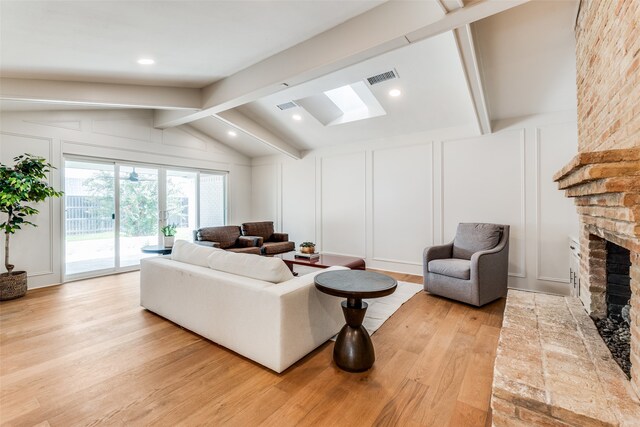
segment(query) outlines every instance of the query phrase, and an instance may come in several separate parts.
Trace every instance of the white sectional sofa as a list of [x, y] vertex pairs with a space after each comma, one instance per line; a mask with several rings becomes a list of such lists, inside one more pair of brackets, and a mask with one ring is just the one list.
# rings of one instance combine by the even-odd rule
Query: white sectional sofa
[[171, 256], [142, 259], [141, 265], [141, 306], [279, 373], [287, 368], [326, 341], [340, 330], [344, 322], [339, 299], [319, 292], [313, 282], [315, 275], [325, 270], [298, 277], [293, 276], [281, 259], [233, 253], [214, 248], [200, 246], [184, 241], [177, 241]]

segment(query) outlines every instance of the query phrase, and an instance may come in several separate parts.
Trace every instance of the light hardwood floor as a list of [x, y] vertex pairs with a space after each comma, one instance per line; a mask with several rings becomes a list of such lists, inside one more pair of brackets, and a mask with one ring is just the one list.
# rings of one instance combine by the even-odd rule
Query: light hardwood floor
[[[0, 303], [0, 423], [4, 425], [41, 425], [62, 426], [104, 424], [127, 425], [227, 425], [239, 426], [266, 425], [278, 426], [299, 425], [381, 425], [490, 426], [489, 405], [494, 360], [505, 300], [477, 309], [420, 292], [399, 309], [372, 337], [376, 351], [376, 365], [367, 373], [353, 374], [340, 371], [332, 362], [332, 343], [326, 343], [283, 373], [277, 374], [177, 326], [139, 307], [138, 273], [128, 273], [31, 291], [25, 298]], [[421, 283], [421, 277], [391, 274], [399, 280]]]

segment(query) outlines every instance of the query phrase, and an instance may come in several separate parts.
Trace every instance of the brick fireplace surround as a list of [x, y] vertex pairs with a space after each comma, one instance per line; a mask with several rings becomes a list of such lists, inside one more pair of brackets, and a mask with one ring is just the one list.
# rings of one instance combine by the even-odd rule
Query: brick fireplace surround
[[[576, 25], [578, 155], [553, 177], [566, 196], [574, 199], [580, 223], [581, 264], [580, 271], [580, 298], [551, 296], [517, 291], [509, 291], [495, 368], [492, 401], [494, 426], [529, 425], [565, 426], [570, 425], [640, 425], [640, 23], [640, 0], [581, 0]], [[606, 260], [606, 240], [630, 251], [631, 328], [631, 381], [627, 378], [615, 363], [588, 314], [595, 320], [607, 315], [606, 294], [607, 283]]]

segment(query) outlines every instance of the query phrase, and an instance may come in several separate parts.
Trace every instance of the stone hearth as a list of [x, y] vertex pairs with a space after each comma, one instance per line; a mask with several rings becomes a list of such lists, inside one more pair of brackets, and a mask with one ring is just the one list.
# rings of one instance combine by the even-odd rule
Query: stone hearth
[[599, 335], [594, 323], [577, 298], [556, 296], [513, 290], [509, 290], [494, 370], [492, 397], [492, 408], [493, 426], [543, 425], [548, 426], [637, 426], [640, 421], [640, 404], [627, 379]]

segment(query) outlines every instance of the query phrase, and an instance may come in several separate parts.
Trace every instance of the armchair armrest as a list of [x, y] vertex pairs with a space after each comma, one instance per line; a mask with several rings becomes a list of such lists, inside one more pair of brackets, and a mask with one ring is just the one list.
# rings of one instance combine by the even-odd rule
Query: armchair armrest
[[439, 259], [446, 259], [452, 257], [453, 247], [453, 241], [447, 244], [428, 247], [424, 249], [423, 255], [425, 266], [432, 260]]
[[258, 236], [240, 236], [236, 242], [237, 246], [242, 247], [258, 247], [262, 246], [263, 242], [263, 238]]
[[219, 242], [215, 242], [202, 240], [195, 240], [194, 243], [203, 246], [212, 247], [216, 248], [220, 248], [220, 244]]
[[509, 248], [508, 239], [503, 239], [495, 248], [474, 253], [471, 258], [471, 280], [477, 279], [481, 276], [484, 281], [491, 281], [497, 284], [503, 282], [506, 284], [508, 273], [508, 254]]
[[274, 233], [270, 236], [269, 241], [280, 242], [285, 242], [289, 241], [289, 238], [288, 233]]

